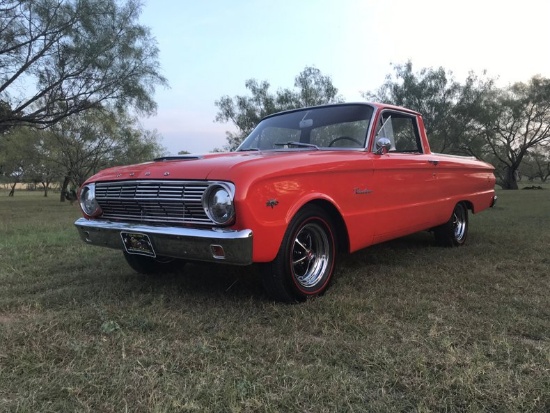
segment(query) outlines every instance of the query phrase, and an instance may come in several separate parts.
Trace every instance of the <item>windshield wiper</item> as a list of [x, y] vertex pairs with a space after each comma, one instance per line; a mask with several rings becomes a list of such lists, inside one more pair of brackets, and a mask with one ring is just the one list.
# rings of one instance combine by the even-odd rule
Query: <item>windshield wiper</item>
[[306, 143], [294, 141], [288, 141], [290, 142], [282, 143], [274, 143], [275, 146], [292, 146], [309, 148], [313, 148], [317, 150], [319, 150], [319, 148], [317, 145]]
[[240, 149], [238, 150], [239, 152], [244, 151], [262, 151], [258, 148], [243, 148], [245, 149]]

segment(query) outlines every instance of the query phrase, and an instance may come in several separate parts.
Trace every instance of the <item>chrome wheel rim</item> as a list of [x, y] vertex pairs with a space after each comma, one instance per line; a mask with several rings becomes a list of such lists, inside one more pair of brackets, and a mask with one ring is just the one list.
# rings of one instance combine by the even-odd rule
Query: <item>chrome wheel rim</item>
[[330, 255], [330, 243], [326, 232], [317, 223], [310, 223], [305, 225], [300, 229], [295, 238], [292, 247], [292, 253], [291, 264], [293, 276], [300, 285], [305, 288], [310, 288], [314, 287], [322, 280], [325, 275], [329, 265]]
[[464, 238], [466, 230], [466, 216], [465, 212], [464, 207], [460, 206], [455, 211], [453, 214], [453, 220], [454, 236], [457, 241], [461, 241]]

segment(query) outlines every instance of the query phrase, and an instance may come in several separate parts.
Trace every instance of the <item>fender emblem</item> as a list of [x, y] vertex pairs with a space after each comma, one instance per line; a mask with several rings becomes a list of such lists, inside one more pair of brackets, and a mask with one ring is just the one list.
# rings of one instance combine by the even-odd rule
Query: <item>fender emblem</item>
[[272, 209], [280, 203], [275, 199], [271, 199], [266, 202], [266, 206], [271, 207]]
[[361, 189], [357, 187], [354, 189], [355, 194], [368, 194], [372, 192], [374, 192], [373, 191], [366, 188], [365, 189]]

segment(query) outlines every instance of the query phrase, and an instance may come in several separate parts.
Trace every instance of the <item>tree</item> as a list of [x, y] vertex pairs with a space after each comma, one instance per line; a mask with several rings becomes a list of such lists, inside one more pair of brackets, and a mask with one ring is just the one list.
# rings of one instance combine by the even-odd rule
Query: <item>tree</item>
[[0, 175], [4, 176], [11, 186], [9, 196], [14, 196], [17, 184], [24, 181], [25, 177], [32, 174], [32, 166], [35, 162], [37, 158], [37, 149], [35, 143], [35, 138], [29, 132], [28, 128], [16, 128], [7, 133], [0, 142]]
[[533, 181], [539, 178], [542, 182], [546, 182], [550, 176], [550, 152], [547, 148], [541, 147], [537, 147], [526, 154], [520, 166], [519, 170], [520, 176], [526, 176], [529, 181]]
[[45, 152], [55, 156], [54, 162], [63, 170], [60, 201], [64, 201], [64, 196], [70, 183], [79, 186], [90, 176], [105, 168], [118, 165], [142, 162], [160, 156], [164, 150], [158, 143], [159, 138], [157, 132], [146, 131], [137, 126], [137, 121], [126, 113], [113, 111], [97, 110], [93, 110], [62, 120], [48, 130], [51, 135], [44, 148]]
[[475, 130], [471, 115], [477, 112], [484, 98], [492, 89], [494, 85], [494, 80], [483, 77], [477, 77], [471, 72], [463, 85], [455, 80], [453, 74], [442, 67], [436, 69], [430, 68], [423, 68], [417, 72], [413, 71], [413, 62], [409, 61], [405, 64], [393, 66], [394, 73], [387, 75], [384, 83], [376, 92], [366, 92], [362, 94], [367, 100], [391, 104], [415, 110], [422, 114], [432, 150], [436, 152], [462, 154], [466, 152], [470, 153], [473, 148], [479, 147], [479, 141], [473, 141], [471, 131]]
[[535, 76], [526, 83], [519, 82], [499, 91], [494, 96], [494, 100], [486, 105], [486, 113], [479, 122], [481, 131], [486, 144], [495, 160], [496, 166], [497, 182], [505, 189], [517, 189], [518, 171], [523, 160], [530, 152], [534, 152], [542, 146], [550, 144], [550, 79]]
[[250, 79], [245, 82], [245, 86], [250, 91], [251, 96], [238, 95], [232, 98], [228, 96], [223, 96], [215, 103], [219, 110], [215, 119], [218, 122], [232, 122], [237, 129], [235, 133], [226, 131], [227, 143], [223, 150], [235, 150], [243, 140], [253, 129], [263, 117], [280, 111], [303, 107], [339, 102], [343, 99], [337, 94], [338, 90], [333, 85], [330, 77], [322, 75], [319, 69], [312, 67], [306, 67], [295, 79], [294, 84], [295, 90], [283, 89], [273, 93], [269, 92], [270, 84], [266, 81], [259, 82], [254, 79]]
[[[294, 100], [296, 107], [312, 106], [319, 105], [341, 101], [341, 98], [337, 95], [338, 89], [333, 86], [331, 78], [328, 76], [323, 76], [320, 71], [320, 70], [313, 67], [306, 67], [300, 74], [295, 77], [294, 85], [297, 90], [296, 94], [290, 96], [292, 100]], [[287, 96], [284, 92], [282, 96]]]
[[62, 182], [61, 201], [64, 201], [68, 186], [71, 182], [76, 186], [80, 186], [88, 177], [105, 168], [118, 165], [143, 162], [162, 155], [166, 151], [159, 143], [158, 132], [144, 130], [140, 127], [136, 119], [123, 112], [92, 110], [62, 120], [45, 131], [27, 127], [13, 127], [0, 142], [0, 175], [10, 182], [13, 190], [18, 182], [42, 183], [46, 197], [49, 185], [58, 179]]
[[384, 84], [374, 93], [368, 92], [364, 94], [366, 98], [407, 107], [418, 111], [423, 115], [432, 150], [440, 152], [472, 155], [494, 164], [498, 184], [505, 189], [517, 189], [518, 171], [522, 162], [528, 153], [536, 148], [550, 144], [550, 80], [540, 77], [534, 77], [527, 83], [517, 83], [506, 88], [497, 88], [493, 79], [488, 78], [470, 73], [464, 84], [456, 82], [450, 73], [441, 68], [437, 69], [426, 68], [414, 73], [410, 61], [403, 65], [395, 65], [395, 73], [388, 75]]
[[158, 49], [149, 29], [137, 23], [143, 4], [138, 0], [0, 0], [0, 132], [20, 124], [44, 127], [54, 124], [65, 117], [108, 104], [125, 109], [132, 107], [143, 113], [152, 113], [157, 107], [151, 96], [156, 85], [167, 85], [166, 79], [159, 74]]
[[64, 167], [57, 162], [59, 155], [57, 149], [50, 144], [51, 135], [49, 131], [45, 130], [37, 130], [26, 128], [27, 132], [34, 136], [30, 143], [34, 148], [35, 155], [32, 163], [29, 168], [27, 179], [35, 184], [41, 183], [44, 193], [44, 197], [47, 197], [49, 188], [52, 183], [60, 180], [64, 172]]

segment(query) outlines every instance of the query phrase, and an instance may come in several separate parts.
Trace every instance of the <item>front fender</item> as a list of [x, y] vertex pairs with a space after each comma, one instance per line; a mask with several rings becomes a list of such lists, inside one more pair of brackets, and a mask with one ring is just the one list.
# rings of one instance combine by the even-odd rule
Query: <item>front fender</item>
[[275, 181], [266, 181], [252, 185], [246, 194], [236, 198], [235, 203], [237, 214], [237, 220], [235, 228], [249, 228], [254, 232], [253, 262], [269, 262], [275, 259], [283, 239], [286, 230], [290, 222], [299, 210], [309, 203], [321, 200], [331, 204], [341, 213], [337, 202], [322, 192], [312, 190], [302, 181], [288, 179]]

